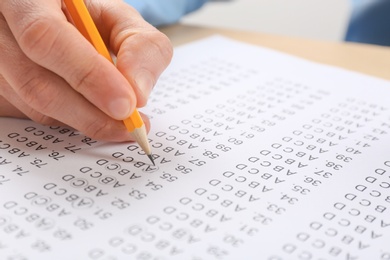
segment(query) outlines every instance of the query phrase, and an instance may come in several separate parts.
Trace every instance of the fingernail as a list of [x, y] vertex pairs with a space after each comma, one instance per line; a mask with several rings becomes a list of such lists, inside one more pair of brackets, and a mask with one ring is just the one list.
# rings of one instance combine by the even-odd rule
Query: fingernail
[[151, 74], [147, 71], [142, 71], [137, 73], [134, 79], [138, 89], [142, 96], [147, 100], [153, 88], [154, 84]]
[[109, 111], [112, 117], [119, 120], [122, 120], [130, 116], [131, 105], [130, 104], [129, 100], [125, 98], [121, 98], [111, 101], [110, 105], [109, 106]]

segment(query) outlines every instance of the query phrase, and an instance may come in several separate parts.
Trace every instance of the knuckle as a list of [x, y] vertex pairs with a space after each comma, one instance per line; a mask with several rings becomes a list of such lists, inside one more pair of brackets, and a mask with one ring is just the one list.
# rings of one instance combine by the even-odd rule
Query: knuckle
[[161, 33], [160, 32], [157, 41], [159, 47], [159, 51], [163, 54], [163, 56], [166, 60], [166, 61], [168, 64], [171, 60], [173, 56], [173, 47], [169, 39], [165, 34]]
[[86, 89], [95, 82], [96, 78], [99, 73], [95, 73], [99, 70], [99, 67], [95, 65], [98, 63], [92, 63], [91, 65], [87, 65], [80, 69], [75, 70], [71, 77], [70, 78], [70, 83], [74, 90], [75, 89], [78, 93], [83, 93], [85, 89]]
[[112, 125], [110, 121], [111, 120], [102, 120], [96, 119], [98, 120], [89, 121], [83, 128], [82, 132], [86, 135], [91, 138], [102, 140], [103, 139], [107, 139], [112, 129]]
[[173, 48], [171, 43], [168, 37], [164, 34], [158, 31], [154, 32], [145, 34], [141, 34], [142, 40], [148, 43], [144, 46], [150, 46], [149, 51], [153, 52], [152, 56], [159, 59], [160, 61], [164, 63], [164, 65], [168, 65], [173, 55]]
[[48, 116], [38, 112], [34, 110], [31, 110], [31, 112], [27, 113], [28, 117], [35, 122], [44, 125], [51, 126], [56, 125], [58, 124], [57, 120], [54, 119]]
[[26, 104], [40, 112], [46, 114], [50, 113], [54, 108], [55, 100], [51, 97], [53, 97], [53, 91], [50, 87], [51, 83], [49, 79], [44, 77], [38, 74], [33, 76], [29, 77], [18, 87], [17, 91]]
[[29, 23], [25, 25], [21, 28], [21, 32], [18, 41], [22, 49], [26, 54], [28, 56], [34, 60], [41, 60], [49, 57], [56, 48], [60, 34], [60, 31], [57, 29], [53, 20], [47, 17], [37, 17], [32, 19]]
[[9, 84], [8, 83], [1, 74], [0, 72], [0, 95], [4, 95], [5, 96], [9, 95], [11, 91], [10, 88]]
[[3, 51], [8, 49], [10, 34], [10, 30], [6, 22], [0, 12], [0, 33], [1, 31], [0, 38], [0, 51], [3, 52]]

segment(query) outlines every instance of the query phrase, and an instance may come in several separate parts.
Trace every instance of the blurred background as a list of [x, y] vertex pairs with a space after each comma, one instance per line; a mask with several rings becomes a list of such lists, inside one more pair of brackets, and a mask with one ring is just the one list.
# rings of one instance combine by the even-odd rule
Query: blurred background
[[215, 0], [206, 4], [202, 9], [183, 18], [181, 23], [196, 25], [204, 25], [217, 27], [237, 29], [283, 35], [309, 38], [321, 40], [334, 41], [343, 41], [350, 14], [350, 0]]

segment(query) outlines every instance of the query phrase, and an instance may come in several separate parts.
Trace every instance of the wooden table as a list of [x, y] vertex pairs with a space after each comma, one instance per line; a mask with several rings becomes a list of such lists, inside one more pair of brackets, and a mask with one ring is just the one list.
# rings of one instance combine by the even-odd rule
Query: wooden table
[[227, 29], [211, 28], [178, 24], [159, 29], [170, 38], [174, 46], [176, 46], [209, 36], [217, 34], [229, 37], [238, 40], [270, 48], [311, 60], [322, 63], [337, 66], [390, 80], [390, 47], [385, 47], [365, 44], [330, 42], [313, 40], [283, 36], [272, 35], [263, 33], [240, 31]]

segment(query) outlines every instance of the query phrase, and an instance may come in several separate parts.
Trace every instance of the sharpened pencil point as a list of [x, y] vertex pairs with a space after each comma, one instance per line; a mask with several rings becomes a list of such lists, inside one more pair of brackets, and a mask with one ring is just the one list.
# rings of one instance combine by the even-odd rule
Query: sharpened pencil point
[[153, 158], [152, 155], [147, 155], [149, 159], [150, 159], [153, 164], [154, 167], [155, 165], [155, 163]]

